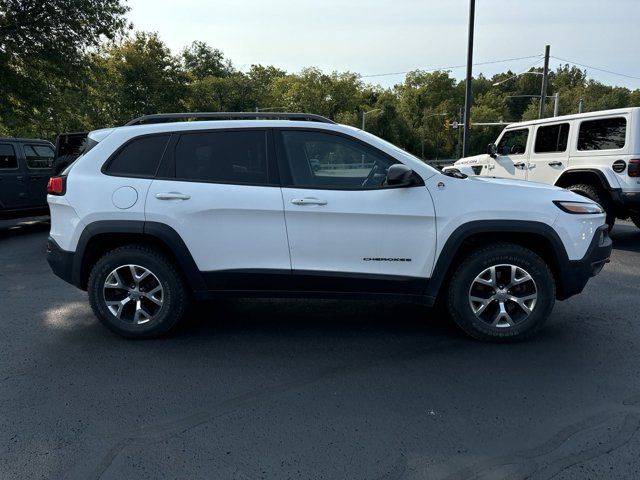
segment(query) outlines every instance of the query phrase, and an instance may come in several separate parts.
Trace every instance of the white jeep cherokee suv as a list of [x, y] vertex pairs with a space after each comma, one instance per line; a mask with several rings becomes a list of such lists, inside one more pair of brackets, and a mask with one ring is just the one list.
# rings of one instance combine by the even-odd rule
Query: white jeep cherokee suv
[[[85, 153], [48, 185], [51, 220], [48, 260], [55, 274], [87, 292], [96, 317], [110, 329], [127, 337], [149, 337], [167, 332], [183, 316], [189, 299], [205, 299], [217, 296], [361, 296], [377, 298], [397, 297], [432, 305], [440, 298], [455, 322], [472, 337], [488, 340], [519, 340], [536, 332], [551, 313], [554, 302], [581, 292], [589, 278], [601, 271], [612, 250], [602, 207], [564, 189], [534, 183], [443, 175], [408, 153], [364, 131], [309, 114], [238, 114], [169, 114], [141, 117], [122, 127], [90, 132]], [[196, 117], [202, 121], [167, 122]]]

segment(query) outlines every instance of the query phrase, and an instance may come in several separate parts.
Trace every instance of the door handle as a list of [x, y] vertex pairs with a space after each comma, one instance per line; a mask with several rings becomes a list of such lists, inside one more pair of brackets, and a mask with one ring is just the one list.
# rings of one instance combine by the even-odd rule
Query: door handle
[[304, 197], [306, 198], [292, 199], [291, 202], [292, 204], [297, 205], [324, 205], [328, 204], [326, 200], [316, 199], [318, 198]]
[[158, 193], [154, 196], [160, 200], [187, 200], [191, 198], [190, 195], [177, 192], [169, 192], [165, 193]]
[[518, 162], [513, 164], [515, 168], [524, 169], [526, 165], [524, 162]]
[[562, 162], [558, 161], [551, 161], [553, 162], [549, 162], [548, 165], [554, 167], [562, 166], [563, 165]]
[[24, 182], [24, 177], [22, 176], [16, 176], [16, 180], [20, 182]]
[[37, 176], [31, 176], [29, 177], [30, 181], [35, 181], [40, 179], [43, 177]]

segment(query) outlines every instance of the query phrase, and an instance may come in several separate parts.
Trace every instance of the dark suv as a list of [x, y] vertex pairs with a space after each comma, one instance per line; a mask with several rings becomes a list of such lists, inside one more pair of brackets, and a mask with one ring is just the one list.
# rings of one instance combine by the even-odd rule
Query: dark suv
[[0, 138], [0, 215], [2, 219], [44, 214], [48, 213], [46, 185], [49, 179], [53, 174], [54, 152], [53, 145], [45, 140], [17, 138]]

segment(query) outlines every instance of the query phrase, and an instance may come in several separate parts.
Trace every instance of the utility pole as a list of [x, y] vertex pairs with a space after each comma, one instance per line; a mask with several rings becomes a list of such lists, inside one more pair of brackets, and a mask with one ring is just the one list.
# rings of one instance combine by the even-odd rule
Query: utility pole
[[469, 9], [468, 45], [467, 54], [466, 84], [465, 87], [465, 111], [463, 131], [463, 141], [462, 156], [466, 157], [468, 152], [469, 144], [470, 113], [472, 101], [471, 94], [473, 51], [474, 22], [475, 10], [475, 0], [470, 0]]
[[555, 117], [558, 116], [559, 110], [559, 93], [556, 93], [554, 96], [554, 112], [553, 116]]
[[365, 112], [364, 110], [362, 113], [362, 124], [361, 128], [363, 131], [367, 131], [365, 129], [365, 125], [366, 115], [377, 112], [381, 111], [383, 109], [378, 108], [377, 109], [373, 109], [369, 111]]
[[[461, 130], [458, 126], [458, 140], [456, 150], [456, 155], [459, 160], [461, 157], [461, 151], [462, 141], [461, 134]], [[460, 107], [459, 114], [459, 126], [463, 128], [463, 109], [464, 108]]]
[[546, 45], [545, 50], [544, 66], [543, 73], [542, 88], [540, 97], [539, 118], [544, 118], [544, 111], [546, 100], [547, 93], [548, 75], [549, 62], [550, 50], [550, 45]]
[[582, 113], [583, 109], [583, 99], [581, 98], [580, 97], [578, 109], [578, 113]]

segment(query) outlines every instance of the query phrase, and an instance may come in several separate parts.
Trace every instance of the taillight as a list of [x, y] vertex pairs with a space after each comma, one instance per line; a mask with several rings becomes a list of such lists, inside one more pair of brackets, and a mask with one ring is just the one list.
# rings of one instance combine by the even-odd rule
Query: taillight
[[628, 161], [628, 176], [631, 177], [640, 177], [640, 159], [632, 159]]
[[56, 195], [60, 196], [65, 194], [66, 190], [66, 176], [54, 176], [49, 179], [47, 186], [47, 193], [51, 195]]

